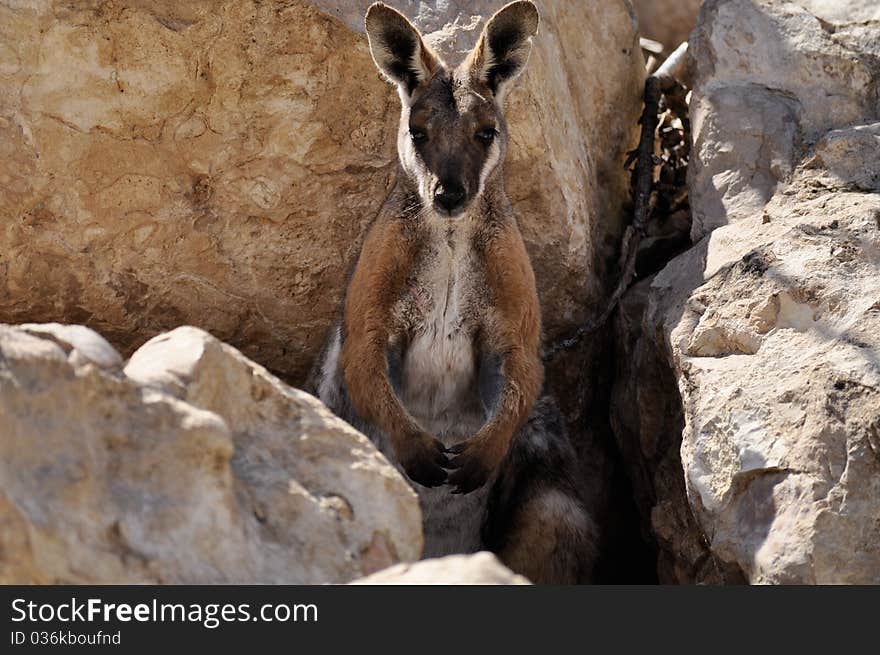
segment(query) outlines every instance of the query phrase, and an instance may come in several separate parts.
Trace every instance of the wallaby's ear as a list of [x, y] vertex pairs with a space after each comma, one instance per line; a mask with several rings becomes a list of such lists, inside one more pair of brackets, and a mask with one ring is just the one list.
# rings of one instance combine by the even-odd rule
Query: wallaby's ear
[[468, 59], [471, 74], [486, 83], [500, 102], [509, 88], [525, 67], [531, 51], [531, 39], [538, 32], [539, 16], [536, 6], [529, 0], [520, 0], [510, 3], [501, 9], [488, 21], [478, 42]]
[[391, 81], [396, 84], [409, 96], [421, 84], [431, 79], [441, 65], [440, 60], [424, 43], [420, 33], [403, 14], [379, 1], [370, 6], [366, 14], [365, 22], [371, 53], [375, 63], [382, 73]]

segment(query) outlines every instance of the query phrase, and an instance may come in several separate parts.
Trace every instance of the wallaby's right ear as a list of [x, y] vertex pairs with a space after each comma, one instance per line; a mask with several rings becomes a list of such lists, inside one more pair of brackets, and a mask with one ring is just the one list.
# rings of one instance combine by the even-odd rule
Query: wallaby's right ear
[[419, 32], [404, 15], [381, 2], [377, 2], [370, 6], [366, 14], [365, 22], [371, 53], [376, 65], [389, 80], [397, 84], [409, 97], [420, 84], [431, 79], [441, 65], [440, 60], [424, 43]]
[[538, 31], [539, 17], [537, 9], [531, 0], [517, 0], [505, 6], [489, 19], [477, 44], [464, 65], [469, 67], [474, 75], [486, 83], [499, 101], [503, 101], [505, 94], [526, 66], [532, 48], [531, 41]]

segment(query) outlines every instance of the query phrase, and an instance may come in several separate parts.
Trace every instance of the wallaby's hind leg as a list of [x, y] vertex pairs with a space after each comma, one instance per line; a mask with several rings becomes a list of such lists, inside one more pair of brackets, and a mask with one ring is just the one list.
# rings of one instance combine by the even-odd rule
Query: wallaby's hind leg
[[538, 584], [576, 584], [590, 581], [598, 542], [597, 528], [578, 492], [576, 476], [576, 455], [567, 438], [558, 409], [548, 399], [541, 399], [535, 406], [528, 422], [515, 437], [490, 494], [483, 532], [484, 545], [497, 554], [508, 567]]

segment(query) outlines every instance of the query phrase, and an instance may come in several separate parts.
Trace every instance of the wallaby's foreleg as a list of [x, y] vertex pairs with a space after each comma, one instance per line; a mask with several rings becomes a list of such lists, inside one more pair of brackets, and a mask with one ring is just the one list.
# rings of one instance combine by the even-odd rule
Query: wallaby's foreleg
[[540, 330], [540, 311], [533, 272], [520, 234], [516, 229], [501, 229], [487, 241], [483, 252], [486, 280], [494, 306], [483, 328], [481, 348], [499, 359], [500, 371], [497, 397], [491, 404], [488, 420], [474, 437], [450, 449], [456, 456], [450, 463], [455, 470], [449, 477], [449, 482], [457, 487], [452, 493], [468, 493], [482, 486], [498, 467], [508, 451], [512, 437], [526, 421], [538, 396], [543, 379], [543, 369], [539, 354]]
[[392, 336], [391, 328], [393, 305], [403, 292], [414, 254], [399, 222], [390, 221], [375, 225], [368, 235], [347, 291], [344, 307], [343, 330], [340, 364], [352, 406], [362, 419], [376, 426], [385, 433], [399, 463], [413, 481], [428, 487], [444, 484], [447, 475], [443, 467], [447, 462], [444, 446], [422, 428], [400, 403], [389, 378], [387, 354]]

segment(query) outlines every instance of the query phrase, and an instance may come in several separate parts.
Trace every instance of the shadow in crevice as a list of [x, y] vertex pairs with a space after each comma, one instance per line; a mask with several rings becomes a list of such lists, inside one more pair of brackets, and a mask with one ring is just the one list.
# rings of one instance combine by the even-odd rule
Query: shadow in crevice
[[[604, 347], [595, 365], [600, 373], [595, 392], [585, 414], [585, 421], [591, 424], [589, 428], [606, 452], [607, 472], [606, 476], [607, 494], [605, 507], [606, 513], [602, 518], [602, 542], [593, 580], [598, 584], [657, 584], [659, 580], [657, 573], [657, 549], [652, 537], [643, 530], [641, 517], [636, 503], [634, 487], [624, 459], [615, 440], [610, 420], [611, 392], [614, 370], [614, 347]], [[604, 341], [608, 344], [615, 338], [611, 330], [605, 330]]]
[[663, 309], [661, 315], [653, 315], [658, 309], [652, 301], [669, 283], [681, 299], [689, 297], [694, 288], [703, 285], [702, 272], [705, 268], [708, 239], [704, 240], [676, 259], [676, 279], [653, 287], [654, 276], [638, 282], [625, 295], [615, 316], [608, 350], [613, 358], [609, 383], [608, 414], [616, 452], [630, 482], [630, 495], [638, 517], [639, 538], [653, 554], [657, 580], [665, 584], [707, 583], [712, 584], [741, 584], [746, 578], [738, 568], [720, 561], [713, 553], [689, 502], [680, 452], [685, 421], [684, 409], [664, 327], [681, 321], [685, 310], [684, 302]]

